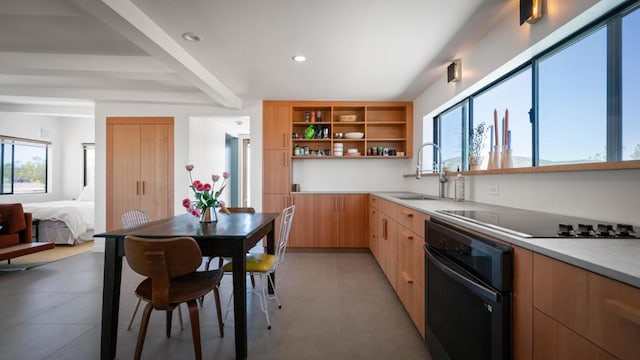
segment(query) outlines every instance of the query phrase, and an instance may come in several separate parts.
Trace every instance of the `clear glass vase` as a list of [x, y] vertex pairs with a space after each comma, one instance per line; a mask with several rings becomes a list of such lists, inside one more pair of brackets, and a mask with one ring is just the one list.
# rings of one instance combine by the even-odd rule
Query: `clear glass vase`
[[206, 207], [202, 212], [200, 220], [201, 223], [215, 223], [218, 221], [217, 216], [217, 214], [214, 207]]

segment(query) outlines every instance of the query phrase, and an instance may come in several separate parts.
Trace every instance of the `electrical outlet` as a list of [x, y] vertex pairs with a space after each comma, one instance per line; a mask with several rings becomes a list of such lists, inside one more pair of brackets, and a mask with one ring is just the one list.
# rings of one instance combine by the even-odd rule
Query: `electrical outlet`
[[493, 195], [495, 196], [499, 195], [499, 186], [497, 185], [490, 185], [488, 191], [489, 195]]

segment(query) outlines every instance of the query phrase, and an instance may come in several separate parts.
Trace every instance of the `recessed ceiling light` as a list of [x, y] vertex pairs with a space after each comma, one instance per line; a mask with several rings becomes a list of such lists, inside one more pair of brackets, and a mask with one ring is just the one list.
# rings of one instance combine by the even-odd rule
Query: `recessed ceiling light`
[[304, 62], [306, 61], [306, 57], [301, 55], [295, 55], [297, 56], [293, 56], [292, 59], [297, 62]]
[[184, 33], [183, 32], [182, 36], [185, 40], [195, 42], [202, 40], [202, 37], [199, 35], [194, 33], [188, 32]]

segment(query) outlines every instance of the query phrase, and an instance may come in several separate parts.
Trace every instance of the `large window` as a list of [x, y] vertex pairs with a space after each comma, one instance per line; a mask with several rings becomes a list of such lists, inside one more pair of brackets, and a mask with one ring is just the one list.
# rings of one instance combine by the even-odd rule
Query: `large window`
[[[531, 70], [529, 66], [485, 91], [473, 97], [473, 129], [482, 123], [491, 128], [484, 141], [482, 164], [481, 169], [486, 169], [489, 151], [493, 151], [491, 139], [494, 139], [494, 110], [498, 115], [498, 121], [499, 135], [503, 133], [502, 128], [502, 122], [508, 110], [509, 116], [509, 129], [510, 139], [508, 145], [512, 151], [513, 167], [532, 167], [532, 136], [529, 112], [531, 108]], [[503, 139], [499, 136], [498, 144], [503, 144]]]
[[622, 19], [622, 90], [623, 94], [622, 101], [622, 160], [640, 160], [640, 66], [640, 42], [637, 35], [640, 34], [640, 10], [636, 10]]
[[17, 194], [40, 193], [46, 193], [47, 189], [47, 161], [48, 157], [49, 143], [39, 141], [0, 136], [0, 147], [1, 157], [3, 161], [1, 181], [2, 181], [2, 194]]
[[[467, 156], [473, 148], [470, 143], [474, 138], [475, 130], [480, 124], [494, 126], [494, 111], [498, 120], [498, 144], [504, 144], [503, 121], [507, 108], [509, 112], [509, 141], [513, 167], [561, 165], [627, 160], [640, 160], [640, 61], [640, 42], [636, 39], [640, 31], [640, 4], [635, 3], [597, 21], [548, 50], [533, 58], [517, 70], [465, 99], [462, 104], [456, 105], [434, 117], [435, 141], [442, 144], [445, 163], [449, 170], [455, 170], [459, 164], [464, 169], [468, 169]], [[484, 140], [482, 169], [486, 169], [492, 138], [488, 136]], [[465, 111], [470, 108], [472, 112], [466, 116]]]
[[603, 27], [569, 46], [547, 56], [539, 62], [539, 165], [550, 165], [607, 161], [607, 30]]

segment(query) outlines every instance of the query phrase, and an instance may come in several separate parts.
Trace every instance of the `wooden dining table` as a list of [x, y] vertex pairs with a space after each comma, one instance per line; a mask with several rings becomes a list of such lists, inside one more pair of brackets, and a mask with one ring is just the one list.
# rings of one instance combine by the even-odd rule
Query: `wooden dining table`
[[[275, 254], [275, 220], [279, 214], [275, 213], [235, 213], [229, 215], [219, 214], [217, 223], [201, 223], [199, 219], [189, 214], [184, 214], [165, 219], [154, 221], [138, 227], [126, 230], [120, 229], [94, 235], [96, 237], [105, 238], [104, 273], [101, 336], [101, 359], [113, 359], [116, 355], [120, 293], [122, 270], [122, 259], [124, 255], [124, 238], [128, 235], [150, 238], [161, 238], [181, 236], [188, 236], [194, 238], [200, 247], [203, 256], [220, 256], [231, 257], [233, 264], [233, 285], [235, 336], [235, 350], [237, 359], [246, 359], [248, 354], [247, 335], [246, 279], [246, 253], [262, 239], [266, 237], [266, 251], [270, 254]], [[275, 273], [273, 279], [275, 285]]]

